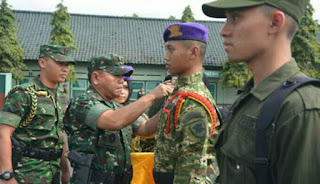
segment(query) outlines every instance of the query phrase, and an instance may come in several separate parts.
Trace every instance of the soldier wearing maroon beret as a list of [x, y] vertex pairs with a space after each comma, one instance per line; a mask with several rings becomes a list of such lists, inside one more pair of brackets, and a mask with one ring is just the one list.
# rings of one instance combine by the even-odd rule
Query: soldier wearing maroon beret
[[160, 115], [157, 130], [154, 165], [155, 163], [153, 175], [156, 184], [211, 183], [211, 179], [207, 177], [207, 170], [209, 165], [213, 162], [214, 158], [212, 150], [212, 139], [215, 127], [219, 124], [215, 102], [210, 92], [206, 87], [202, 80], [203, 73], [202, 66], [208, 40], [208, 29], [203, 25], [196, 23], [177, 23], [168, 26], [164, 32], [163, 37], [165, 44], [166, 51], [164, 57], [166, 63], [166, 67], [169, 73], [178, 75], [178, 79], [173, 93], [169, 97]]

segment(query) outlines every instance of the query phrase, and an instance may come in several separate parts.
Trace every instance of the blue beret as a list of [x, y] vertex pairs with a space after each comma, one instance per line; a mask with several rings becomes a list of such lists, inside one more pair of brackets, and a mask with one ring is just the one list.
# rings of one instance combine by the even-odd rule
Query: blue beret
[[167, 27], [163, 35], [163, 38], [165, 42], [172, 40], [195, 40], [207, 43], [208, 39], [208, 30], [204, 25], [196, 23], [174, 23], [176, 24], [172, 24]]

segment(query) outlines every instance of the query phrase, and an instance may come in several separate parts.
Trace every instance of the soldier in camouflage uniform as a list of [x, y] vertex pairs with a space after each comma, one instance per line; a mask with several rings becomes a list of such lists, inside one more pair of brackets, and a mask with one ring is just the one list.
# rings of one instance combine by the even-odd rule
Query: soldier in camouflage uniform
[[[85, 93], [73, 99], [68, 108], [64, 119], [66, 130], [70, 135], [68, 139], [70, 150], [79, 152], [83, 156], [90, 154], [94, 154], [94, 158], [91, 166], [92, 170], [92, 174], [90, 180], [91, 183], [104, 183], [129, 184], [131, 180], [132, 175], [130, 155], [130, 140], [133, 132], [140, 135], [147, 135], [154, 134], [156, 131], [158, 116], [152, 118], [147, 121], [137, 119], [152, 103], [155, 100], [167, 96], [174, 88], [168, 85], [161, 84], [156, 88], [136, 101], [120, 108], [111, 100], [120, 95], [123, 85], [123, 80], [122, 76], [132, 73], [132, 70], [124, 67], [122, 58], [114, 54], [106, 54], [108, 55], [96, 56], [89, 60], [88, 73], [88, 77], [91, 84]], [[137, 123], [133, 124], [132, 128], [125, 128], [137, 120]]]
[[205, 54], [206, 44], [208, 39], [207, 28], [201, 24], [193, 23], [179, 23], [168, 26], [163, 35], [166, 51], [164, 58], [166, 61], [166, 66], [169, 73], [178, 75], [178, 80], [175, 88], [173, 92], [169, 97], [161, 113], [159, 120], [156, 137], [155, 157], [154, 162], [154, 175], [155, 183], [160, 184], [164, 184], [213, 183], [207, 175], [208, 166], [212, 164], [214, 157], [212, 146], [213, 135], [215, 126], [219, 125], [219, 120], [216, 113], [215, 102], [209, 91], [204, 84], [202, 80], [202, 62]]
[[[0, 183], [60, 183], [60, 168], [62, 172], [62, 183], [67, 183], [70, 177], [67, 159], [61, 157], [62, 151], [66, 151], [68, 145], [64, 144], [63, 119], [65, 108], [68, 102], [65, 96], [63, 96], [58, 88], [58, 84], [65, 81], [69, 71], [69, 64], [75, 64], [74, 60], [70, 55], [70, 51], [67, 47], [55, 45], [42, 45], [40, 48], [40, 54], [38, 62], [41, 71], [39, 76], [34, 78], [32, 82], [23, 84], [15, 87], [7, 96], [0, 117], [0, 156], [1, 174], [9, 176], [8, 180], [2, 179]], [[11, 146], [17, 146], [10, 139], [11, 134], [13, 139], [25, 145], [23, 149], [20, 153], [21, 158], [17, 158], [17, 150], [12, 151]], [[18, 161], [13, 165], [11, 158]]]

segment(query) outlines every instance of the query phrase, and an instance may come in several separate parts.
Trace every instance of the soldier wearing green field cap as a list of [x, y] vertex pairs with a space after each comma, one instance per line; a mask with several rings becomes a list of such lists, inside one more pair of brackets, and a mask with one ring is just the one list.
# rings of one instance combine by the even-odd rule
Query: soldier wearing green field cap
[[[32, 82], [27, 83], [16, 86], [11, 90], [7, 96], [2, 110], [0, 113], [0, 165], [1, 169], [0, 174], [0, 183], [61, 183], [67, 183], [70, 178], [67, 159], [61, 155], [67, 150], [66, 138], [63, 129], [63, 117], [68, 101], [58, 88], [59, 83], [64, 82], [69, 72], [69, 64], [76, 64], [71, 55], [70, 49], [64, 46], [54, 45], [41, 45], [38, 62], [40, 69], [40, 75], [34, 78]], [[62, 178], [59, 174], [62, 173]]]
[[89, 59], [88, 66], [88, 78], [91, 83], [85, 94], [80, 95], [72, 100], [66, 113], [64, 121], [66, 130], [68, 134], [68, 141], [70, 150], [79, 154], [83, 158], [87, 158], [91, 155], [93, 155], [90, 166], [90, 171], [80, 173], [81, 162], [76, 160], [72, 161], [72, 156], [69, 157], [74, 166], [74, 173], [71, 182], [76, 184], [81, 183], [93, 183], [130, 184], [132, 177], [132, 168], [130, 156], [131, 149], [130, 147], [132, 135], [134, 133], [141, 136], [150, 136], [156, 132], [158, 115], [153, 117], [148, 120], [138, 117], [156, 100], [165, 97], [173, 91], [173, 86], [161, 84], [152, 91], [134, 102], [122, 107], [117, 105], [112, 99], [119, 97], [122, 93], [124, 83], [123, 76], [129, 76], [133, 73], [133, 68], [124, 65], [124, 61], [121, 56], [114, 54], [107, 54], [96, 56]]
[[232, 106], [215, 142], [216, 153], [220, 172], [219, 183], [224, 184], [285, 184], [320, 183], [319, 171], [320, 167], [320, 162], [318, 158], [320, 154], [320, 140], [318, 136], [320, 131], [320, 87], [310, 83], [295, 89], [285, 98], [275, 116], [270, 121], [270, 125], [265, 127], [262, 134], [261, 124], [266, 118], [260, 118], [272, 110], [260, 111], [270, 96], [272, 96], [278, 87], [286, 88], [289, 84], [293, 85], [295, 83], [285, 82], [297, 77], [304, 76], [291, 54], [291, 42], [306, 11], [306, 7], [309, 1], [305, 0], [217, 0], [201, 6], [203, 11], [207, 16], [218, 18], [226, 18], [226, 22], [220, 33], [224, 40], [224, 48], [230, 61], [234, 63], [244, 62], [252, 73], [253, 77], [238, 93], [238, 97]]

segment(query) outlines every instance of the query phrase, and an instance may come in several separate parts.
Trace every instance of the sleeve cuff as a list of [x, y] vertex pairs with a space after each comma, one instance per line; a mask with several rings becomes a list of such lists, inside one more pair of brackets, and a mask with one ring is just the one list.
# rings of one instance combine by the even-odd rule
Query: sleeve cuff
[[7, 112], [2, 112], [4, 111], [0, 112], [0, 124], [8, 125], [13, 127], [16, 128], [18, 127], [22, 118], [18, 115], [13, 113]]
[[91, 107], [86, 117], [86, 121], [85, 119], [86, 125], [87, 125], [93, 129], [96, 130], [97, 128], [97, 123], [98, 119], [103, 112], [107, 110], [111, 110], [111, 109], [104, 105], [100, 103], [96, 104], [95, 106]]

